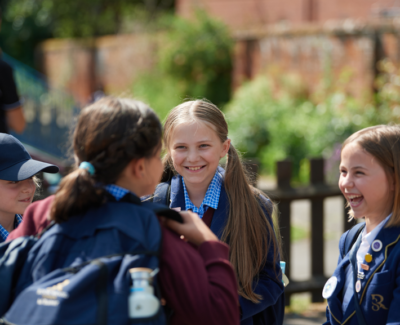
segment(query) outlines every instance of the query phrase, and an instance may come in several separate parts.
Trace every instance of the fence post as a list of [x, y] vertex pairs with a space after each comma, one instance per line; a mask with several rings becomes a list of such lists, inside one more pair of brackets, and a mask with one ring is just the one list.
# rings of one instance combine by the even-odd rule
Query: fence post
[[[312, 278], [324, 277], [324, 202], [323, 198], [316, 197], [316, 198], [311, 199], [311, 270]], [[324, 161], [321, 157], [316, 159], [310, 159], [310, 182], [312, 186], [324, 185]], [[312, 291], [312, 302], [324, 302], [320, 289]]]
[[[290, 280], [291, 268], [291, 222], [290, 218], [291, 214], [290, 200], [280, 200], [279, 205], [279, 209], [280, 215], [279, 217], [283, 248], [283, 255], [282, 260], [285, 260], [287, 263], [286, 270], [286, 274]], [[284, 190], [291, 188], [290, 183], [291, 178], [292, 174], [292, 163], [288, 160], [283, 161], [278, 161], [276, 165], [277, 167], [277, 181], [278, 189]], [[291, 294], [287, 293], [285, 295], [285, 304], [290, 306], [290, 300]]]

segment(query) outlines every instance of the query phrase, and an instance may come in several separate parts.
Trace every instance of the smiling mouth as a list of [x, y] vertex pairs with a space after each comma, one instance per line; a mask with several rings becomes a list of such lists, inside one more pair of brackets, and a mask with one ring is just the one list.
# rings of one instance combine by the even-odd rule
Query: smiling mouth
[[187, 169], [191, 171], [197, 171], [204, 168], [205, 166], [205, 165], [203, 166], [189, 167], [184, 167]]
[[31, 197], [28, 198], [20, 200], [18, 201], [20, 202], [27, 203], [31, 201]]
[[349, 195], [347, 196], [350, 206], [352, 207], [356, 207], [360, 205], [363, 200], [363, 196], [361, 195]]

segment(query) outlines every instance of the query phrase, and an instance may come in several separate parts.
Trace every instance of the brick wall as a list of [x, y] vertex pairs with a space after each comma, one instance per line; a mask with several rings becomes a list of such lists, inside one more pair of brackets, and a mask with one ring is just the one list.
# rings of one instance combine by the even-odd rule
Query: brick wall
[[[205, 9], [212, 15], [220, 19], [229, 25], [233, 30], [242, 29], [246, 29], [282, 22], [287, 22], [295, 24], [300, 24], [306, 22], [324, 22], [327, 20], [337, 20], [350, 18], [367, 20], [386, 8], [392, 8], [396, 5], [396, 1], [392, 0], [284, 0], [176, 0], [176, 7], [177, 13], [188, 18], [192, 13], [194, 8], [199, 7]], [[400, 3], [397, 3], [398, 8], [400, 9]]]
[[[361, 98], [372, 90], [377, 73], [376, 63], [386, 56], [400, 64], [400, 21], [396, 19], [392, 21], [363, 23], [351, 20], [327, 24], [317, 24], [293, 28], [275, 26], [253, 32], [235, 32], [235, 40], [233, 76], [232, 82], [234, 90], [246, 80], [252, 79], [262, 73], [277, 76], [290, 75], [294, 76], [303, 82], [305, 91], [312, 93], [324, 78], [331, 78], [335, 83], [345, 72], [349, 77], [347, 92]], [[71, 40], [50, 40], [42, 44], [38, 52], [41, 59], [43, 69], [49, 79], [51, 85], [71, 91], [79, 102], [83, 104], [87, 103], [96, 87], [100, 85], [109, 93], [120, 94], [129, 90], [134, 79], [143, 72], [155, 66], [159, 35], [134, 34], [99, 38], [91, 43]]]
[[270, 28], [266, 32], [238, 33], [236, 37], [237, 41], [235, 47], [233, 84], [236, 89], [244, 81], [264, 73], [279, 78], [285, 75], [294, 75], [302, 81], [307, 92], [314, 92], [324, 78], [330, 78], [334, 84], [346, 73], [349, 78], [346, 89], [348, 93], [360, 98], [370, 93], [374, 86], [374, 81], [377, 75], [376, 63], [386, 56], [400, 64], [400, 23], [396, 21], [380, 23], [359, 23], [346, 21], [348, 22], [325, 25], [318, 25], [284, 29]]
[[47, 75], [51, 86], [66, 89], [71, 92], [79, 103], [86, 104], [90, 99], [93, 92], [100, 87], [108, 93], [118, 94], [129, 89], [133, 81], [141, 72], [151, 68], [154, 64], [158, 41], [158, 35], [138, 34], [122, 35], [101, 37], [95, 40], [82, 41], [78, 40], [62, 40], [54, 39], [43, 42], [37, 51], [39, 68]]

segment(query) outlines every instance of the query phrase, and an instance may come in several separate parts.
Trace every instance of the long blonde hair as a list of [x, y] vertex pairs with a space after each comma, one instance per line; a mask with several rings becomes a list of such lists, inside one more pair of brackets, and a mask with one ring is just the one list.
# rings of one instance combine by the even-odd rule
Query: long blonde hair
[[[392, 211], [392, 215], [385, 227], [400, 226], [400, 126], [396, 125], [378, 125], [363, 129], [353, 134], [343, 142], [342, 151], [345, 146], [351, 143], [357, 143], [362, 148], [370, 154], [375, 157], [384, 170], [388, 179], [393, 178], [395, 181], [395, 189], [393, 206]], [[349, 213], [351, 221], [353, 215], [351, 208]]]
[[[252, 285], [260, 270], [267, 261], [267, 255], [272, 244], [274, 255], [273, 262], [275, 266], [279, 253], [279, 243], [275, 236], [274, 229], [264, 212], [262, 206], [267, 210], [272, 221], [273, 206], [270, 201], [263, 202], [262, 196], [267, 196], [249, 184], [249, 180], [243, 167], [238, 153], [231, 143], [227, 156], [225, 170], [224, 184], [229, 202], [229, 216], [222, 234], [222, 240], [230, 244], [230, 261], [234, 268], [239, 282], [239, 295], [255, 303], [261, 300], [262, 296], [253, 291]], [[222, 143], [228, 139], [228, 126], [222, 113], [214, 104], [201, 100], [196, 100], [183, 103], [173, 109], [166, 119], [164, 127], [164, 143], [167, 149], [167, 153], [164, 158], [164, 163], [166, 174], [174, 170], [172, 159], [169, 153], [170, 140], [175, 128], [181, 123], [193, 121], [202, 121], [211, 126], [215, 131]]]

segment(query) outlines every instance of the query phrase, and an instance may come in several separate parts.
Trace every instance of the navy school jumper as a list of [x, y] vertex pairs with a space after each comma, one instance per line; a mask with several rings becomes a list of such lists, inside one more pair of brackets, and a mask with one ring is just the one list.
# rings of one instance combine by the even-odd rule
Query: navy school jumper
[[[276, 274], [279, 274], [280, 268], [279, 257], [274, 268], [273, 263], [273, 247], [271, 247], [268, 254], [266, 263], [259, 273], [259, 280], [255, 279], [253, 287], [255, 292], [264, 298], [257, 304], [252, 302], [239, 296], [239, 300], [242, 312], [240, 325], [282, 325], [284, 316], [284, 288], [280, 276], [277, 280]], [[218, 207], [214, 213], [211, 225], [211, 229], [220, 239], [228, 217], [229, 211], [229, 202], [223, 183], [222, 185]], [[185, 203], [182, 179], [181, 175], [176, 175], [170, 180], [171, 188], [171, 193], [175, 193], [174, 200], [171, 200], [170, 208], [175, 208], [180, 207], [182, 211], [186, 210]], [[272, 226], [272, 221], [268, 213], [263, 206], [263, 208]], [[225, 171], [220, 166], [218, 169], [223, 176]], [[263, 200], [267, 201], [266, 197], [262, 197]]]
[[[389, 228], [382, 228], [375, 239], [382, 242], [382, 249], [376, 252], [370, 248], [368, 253], [372, 255], [372, 261], [368, 263], [364, 261], [370, 267], [368, 271], [364, 271], [365, 278], [361, 280], [361, 290], [356, 295], [366, 325], [400, 325], [400, 244], [398, 243], [400, 239], [400, 227], [391, 227]], [[342, 307], [343, 293], [346, 276], [346, 268], [350, 262], [351, 250], [344, 257], [339, 256], [338, 265], [333, 275], [337, 278], [337, 284], [331, 295], [327, 300], [328, 304], [326, 313], [327, 317], [327, 322], [323, 325], [335, 325], [339, 324], [354, 325], [361, 325], [355, 312], [354, 294], [351, 299], [345, 312], [342, 312]], [[340, 253], [343, 249], [347, 232], [341, 236], [339, 244]], [[355, 281], [353, 281], [353, 289], [355, 285]]]

